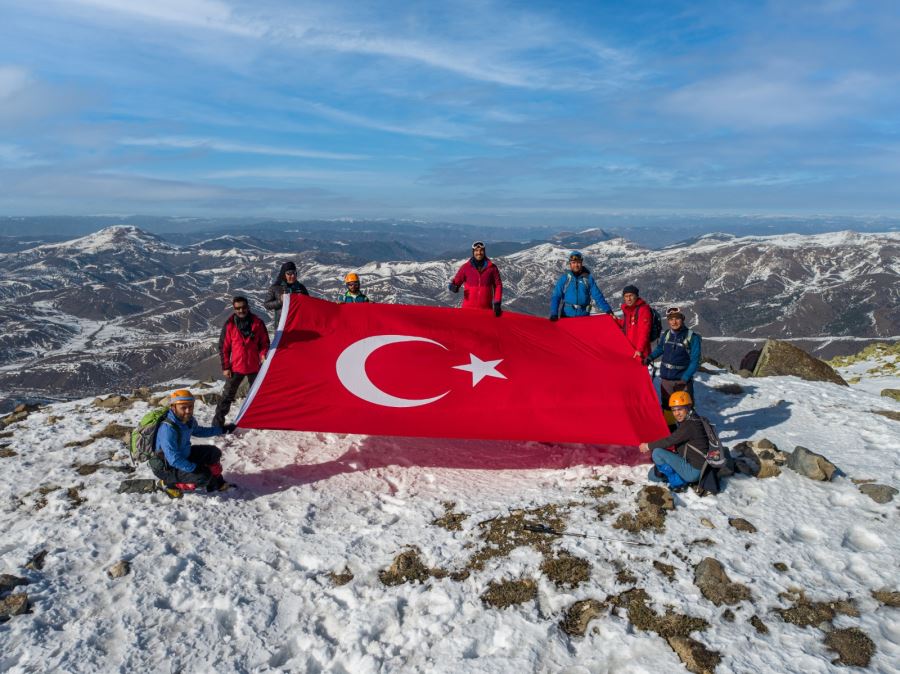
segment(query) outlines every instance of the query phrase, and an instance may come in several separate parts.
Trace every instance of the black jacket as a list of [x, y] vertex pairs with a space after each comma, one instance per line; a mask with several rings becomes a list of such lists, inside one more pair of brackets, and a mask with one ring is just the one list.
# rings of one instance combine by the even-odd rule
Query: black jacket
[[291, 284], [288, 284], [285, 278], [284, 270], [292, 268], [294, 263], [284, 263], [281, 267], [275, 282], [269, 289], [267, 297], [264, 303], [266, 309], [274, 312], [274, 322], [276, 329], [279, 323], [281, 309], [283, 305], [283, 295], [299, 293], [308, 296], [309, 292], [303, 284], [296, 280]]
[[709, 443], [702, 423], [692, 411], [685, 421], [679, 424], [674, 432], [666, 437], [648, 444], [650, 449], [665, 448], [675, 446], [676, 453], [686, 460], [694, 468], [701, 470], [705, 464]]

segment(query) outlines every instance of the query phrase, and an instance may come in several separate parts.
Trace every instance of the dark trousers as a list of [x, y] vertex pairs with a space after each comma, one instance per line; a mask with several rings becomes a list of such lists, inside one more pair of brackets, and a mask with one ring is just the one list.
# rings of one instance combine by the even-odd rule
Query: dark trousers
[[235, 399], [238, 390], [245, 376], [248, 380], [251, 387], [254, 383], [258, 373], [245, 374], [233, 372], [232, 376], [226, 379], [226, 383], [223, 392], [223, 397], [217, 406], [213, 420], [213, 426], [223, 427], [225, 423], [225, 417], [229, 413], [231, 406]]
[[221, 461], [221, 450], [212, 445], [192, 445], [188, 459], [197, 465], [197, 469], [193, 472], [187, 472], [172, 467], [166, 462], [161, 453], [151, 458], [148, 462], [153, 473], [168, 486], [172, 486], [178, 483], [192, 483], [200, 487], [205, 487], [209, 490], [217, 488], [222, 484], [222, 476], [215, 476], [210, 473], [209, 466], [217, 464]]
[[693, 378], [686, 383], [679, 379], [675, 380], [671, 380], [660, 378], [660, 399], [662, 410], [670, 410], [668, 402], [671, 394], [678, 390], [686, 390], [690, 395], [692, 400], [695, 400], [694, 393]]

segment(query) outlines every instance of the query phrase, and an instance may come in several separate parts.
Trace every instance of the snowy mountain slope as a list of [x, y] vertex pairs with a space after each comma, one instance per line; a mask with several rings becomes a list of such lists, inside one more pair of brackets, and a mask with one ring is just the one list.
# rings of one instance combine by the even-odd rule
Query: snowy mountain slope
[[[734, 478], [718, 498], [680, 494], [660, 533], [647, 529], [634, 533], [612, 527], [621, 514], [633, 512], [647, 467], [593, 465], [604, 453], [598, 448], [251, 431], [216, 441], [224, 449], [225, 474], [243, 488], [220, 496], [190, 495], [173, 502], [163, 496], [115, 494], [125, 451], [115, 439], [101, 438], [78, 449], [64, 444], [88, 439], [114, 422], [129, 427], [149, 408], [142, 402], [122, 412], [103, 411], [86, 400], [50, 405], [8, 428], [0, 443], [18, 454], [0, 459], [0, 572], [27, 577], [32, 611], [0, 626], [3, 671], [94, 671], [561, 672], [682, 672], [684, 667], [641, 606], [624, 607], [631, 588], [644, 589], [649, 610], [659, 616], [668, 611], [694, 619], [690, 636], [721, 656], [716, 672], [832, 672], [837, 654], [826, 647], [824, 629], [796, 624], [810, 608], [781, 616], [777, 611], [797, 606], [798, 589], [812, 602], [852, 601], [823, 628], [862, 630], [876, 648], [866, 672], [895, 672], [900, 656], [900, 610], [882, 604], [871, 591], [900, 589], [897, 499], [882, 506], [860, 492], [850, 477], [900, 486], [900, 422], [871, 413], [874, 409], [900, 412], [900, 403], [860, 390], [787, 378], [743, 380], [721, 372], [699, 377], [699, 407], [717, 421], [726, 442], [767, 437], [786, 451], [800, 443], [829, 457], [848, 476], [820, 484], [787, 470], [766, 480]], [[745, 585], [751, 597], [731, 606], [714, 606], [694, 585], [694, 568], [706, 556], [719, 560], [732, 581]], [[426, 567], [446, 570], [442, 578], [411, 566], [425, 581], [386, 585], [379, 574], [414, 545]], [[508, 538], [489, 538], [520, 518], [522, 509], [543, 509], [524, 520], [555, 525], [592, 538], [526, 536], [516, 527]], [[558, 625], [576, 600], [605, 602], [583, 637], [566, 635]], [[535, 594], [502, 610], [481, 601], [495, 581], [519, 580]], [[588, 575], [571, 586], [551, 581], [552, 567], [541, 566], [564, 552], [590, 564]], [[131, 561], [131, 574], [112, 581], [105, 570], [120, 558]], [[748, 519], [759, 531], [744, 533], [727, 524], [734, 516]], [[25, 562], [45, 549], [43, 569], [24, 570]], [[745, 393], [731, 396], [715, 389], [724, 384], [740, 384]], [[749, 622], [755, 615], [769, 632], [761, 635]], [[200, 421], [210, 420], [212, 408], [198, 405]], [[93, 474], [79, 474], [76, 466], [99, 465]], [[501, 547], [495, 557], [485, 536]], [[900, 386], [897, 376], [878, 385]], [[505, 549], [510, 540], [532, 543]]]
[[[247, 294], [257, 313], [276, 269], [284, 259], [295, 259], [302, 279], [314, 296], [336, 299], [348, 267], [333, 256], [323, 262], [321, 250], [271, 252], [251, 236], [227, 236], [180, 248], [134, 227], [111, 227], [83, 238], [0, 255], [0, 318], [6, 327], [0, 334], [0, 405], [9, 405], [13, 397], [57, 398], [92, 394], [113, 388], [129, 390], [144, 383], [183, 375], [206, 376], [214, 370], [194, 368], [195, 363], [208, 363], [232, 294]], [[827, 356], [856, 350], [855, 339], [891, 339], [900, 335], [900, 234], [839, 233], [811, 236], [759, 237], [710, 236], [655, 252], [598, 230], [566, 235], [496, 258], [504, 278], [504, 304], [509, 310], [547, 315], [552, 287], [563, 270], [571, 241], [586, 241], [586, 261], [614, 307], [624, 284], [636, 283], [659, 309], [675, 304], [686, 309], [691, 324], [706, 337], [745, 338], [755, 342], [708, 340], [707, 355], [735, 365], [747, 350], [767, 336], [802, 339], [799, 345]], [[462, 300], [445, 288], [463, 259], [366, 263], [357, 268], [373, 301], [453, 306]], [[53, 369], [74, 374], [54, 383]]]

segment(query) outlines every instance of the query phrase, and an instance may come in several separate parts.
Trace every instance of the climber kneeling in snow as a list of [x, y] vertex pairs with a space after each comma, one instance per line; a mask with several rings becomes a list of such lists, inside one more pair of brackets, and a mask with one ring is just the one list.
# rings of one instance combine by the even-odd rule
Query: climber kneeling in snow
[[192, 490], [204, 486], [207, 492], [227, 489], [228, 485], [222, 477], [221, 450], [212, 445], [191, 445], [191, 436], [210, 437], [234, 432], [235, 424], [227, 424], [223, 427], [201, 427], [193, 417], [195, 399], [190, 390], [175, 390], [170, 396], [170, 409], [158, 427], [155, 446], [156, 454], [148, 462], [153, 472], [160, 480], [160, 486], [170, 497], [179, 498], [183, 490]]
[[[668, 403], [677, 423], [676, 429], [668, 436], [650, 443], [640, 443], [639, 450], [644, 453], [652, 451], [651, 457], [654, 465], [648, 476], [652, 482], [667, 482], [671, 490], [679, 489], [689, 484], [698, 482], [707, 459], [709, 442], [703, 421], [694, 413], [692, 399], [688, 391], [676, 391], [669, 398]], [[675, 451], [668, 450], [673, 446]]]

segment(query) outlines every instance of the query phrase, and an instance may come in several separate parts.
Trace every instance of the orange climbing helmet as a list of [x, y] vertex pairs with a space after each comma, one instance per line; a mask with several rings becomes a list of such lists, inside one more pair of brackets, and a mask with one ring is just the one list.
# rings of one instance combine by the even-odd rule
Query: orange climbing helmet
[[690, 395], [687, 391], [676, 391], [671, 394], [668, 403], [670, 408], [679, 407], [689, 407], [694, 404]]
[[185, 389], [174, 390], [170, 395], [170, 405], [173, 405], [179, 402], [189, 402], [193, 403], [195, 401], [195, 397], [193, 395], [189, 390]]
[[344, 283], [359, 282], [359, 276], [355, 272], [351, 272], [345, 275]]

